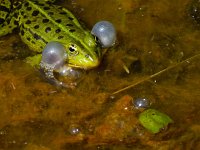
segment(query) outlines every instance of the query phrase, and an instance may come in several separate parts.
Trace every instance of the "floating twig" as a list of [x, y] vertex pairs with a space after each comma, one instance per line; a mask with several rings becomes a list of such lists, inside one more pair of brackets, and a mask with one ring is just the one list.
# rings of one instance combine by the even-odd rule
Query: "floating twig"
[[112, 95], [115, 95], [122, 92], [134, 87], [137, 85], [138, 85], [157, 76], [169, 70], [185, 63], [188, 63], [192, 60], [200, 56], [200, 54], [196, 54], [198, 55], [195, 55], [180, 62], [170, 66], [158, 72], [147, 77], [145, 77], [142, 79], [123, 88], [120, 89], [112, 93]]

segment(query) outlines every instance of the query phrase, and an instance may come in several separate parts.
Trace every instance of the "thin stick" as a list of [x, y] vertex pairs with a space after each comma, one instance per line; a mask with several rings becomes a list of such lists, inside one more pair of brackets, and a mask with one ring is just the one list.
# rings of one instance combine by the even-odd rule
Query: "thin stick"
[[112, 95], [115, 95], [131, 88], [142, 83], [155, 77], [158, 75], [159, 75], [167, 71], [180, 65], [187, 62], [188, 63], [192, 60], [200, 56], [200, 54], [198, 54], [196, 55], [191, 57], [184, 60], [179, 63], [177, 63], [162, 70], [156, 73], [144, 78], [143, 79], [139, 81], [129, 85], [123, 88], [112, 93]]

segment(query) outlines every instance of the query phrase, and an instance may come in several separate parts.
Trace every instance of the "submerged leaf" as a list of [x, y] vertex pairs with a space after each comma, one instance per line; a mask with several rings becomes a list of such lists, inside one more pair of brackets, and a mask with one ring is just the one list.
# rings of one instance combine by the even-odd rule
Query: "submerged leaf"
[[139, 115], [139, 120], [143, 127], [144, 127], [148, 130], [153, 133], [157, 133], [161, 131], [160, 130], [166, 127], [167, 127], [168, 124], [173, 122], [173, 121], [170, 117], [165, 114], [158, 111], [154, 109], [148, 109], [146, 110]]

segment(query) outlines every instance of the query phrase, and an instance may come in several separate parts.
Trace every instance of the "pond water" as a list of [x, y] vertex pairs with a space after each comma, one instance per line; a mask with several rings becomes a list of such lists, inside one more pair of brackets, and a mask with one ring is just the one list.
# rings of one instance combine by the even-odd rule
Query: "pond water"
[[[29, 54], [29, 50], [26, 45], [21, 42], [17, 32], [0, 38], [0, 123], [0, 149], [13, 149], [40, 150], [60, 149], [64, 150], [71, 149], [152, 149], [166, 150], [171, 149], [200, 149], [200, 77], [200, 67], [197, 62], [200, 61], [200, 29], [198, 17], [192, 17], [191, 8], [197, 5], [199, 1], [182, 0], [95, 0], [71, 0], [67, 1], [58, 1], [58, 4], [69, 9], [90, 29], [97, 22], [103, 20], [107, 20], [113, 23], [117, 31], [117, 41], [114, 47], [107, 50], [99, 67], [88, 71], [83, 74], [82, 79], [75, 89], [61, 89], [50, 84], [43, 78], [38, 70], [30, 66], [24, 62], [24, 58]], [[131, 101], [138, 98], [144, 98], [149, 100], [151, 104], [151, 108], [158, 110], [166, 114], [172, 118], [173, 122], [168, 128], [156, 134], [152, 134], [142, 127], [138, 120], [138, 116], [142, 109], [136, 109]]]

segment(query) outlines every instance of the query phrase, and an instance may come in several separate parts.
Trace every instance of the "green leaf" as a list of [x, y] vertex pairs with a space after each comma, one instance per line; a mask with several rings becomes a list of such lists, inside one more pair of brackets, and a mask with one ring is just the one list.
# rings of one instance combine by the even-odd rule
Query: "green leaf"
[[160, 130], [166, 127], [167, 127], [168, 124], [173, 122], [173, 121], [169, 116], [154, 109], [148, 109], [144, 111], [139, 115], [139, 120], [143, 127], [147, 129], [148, 130], [153, 133], [157, 133], [161, 131]]

